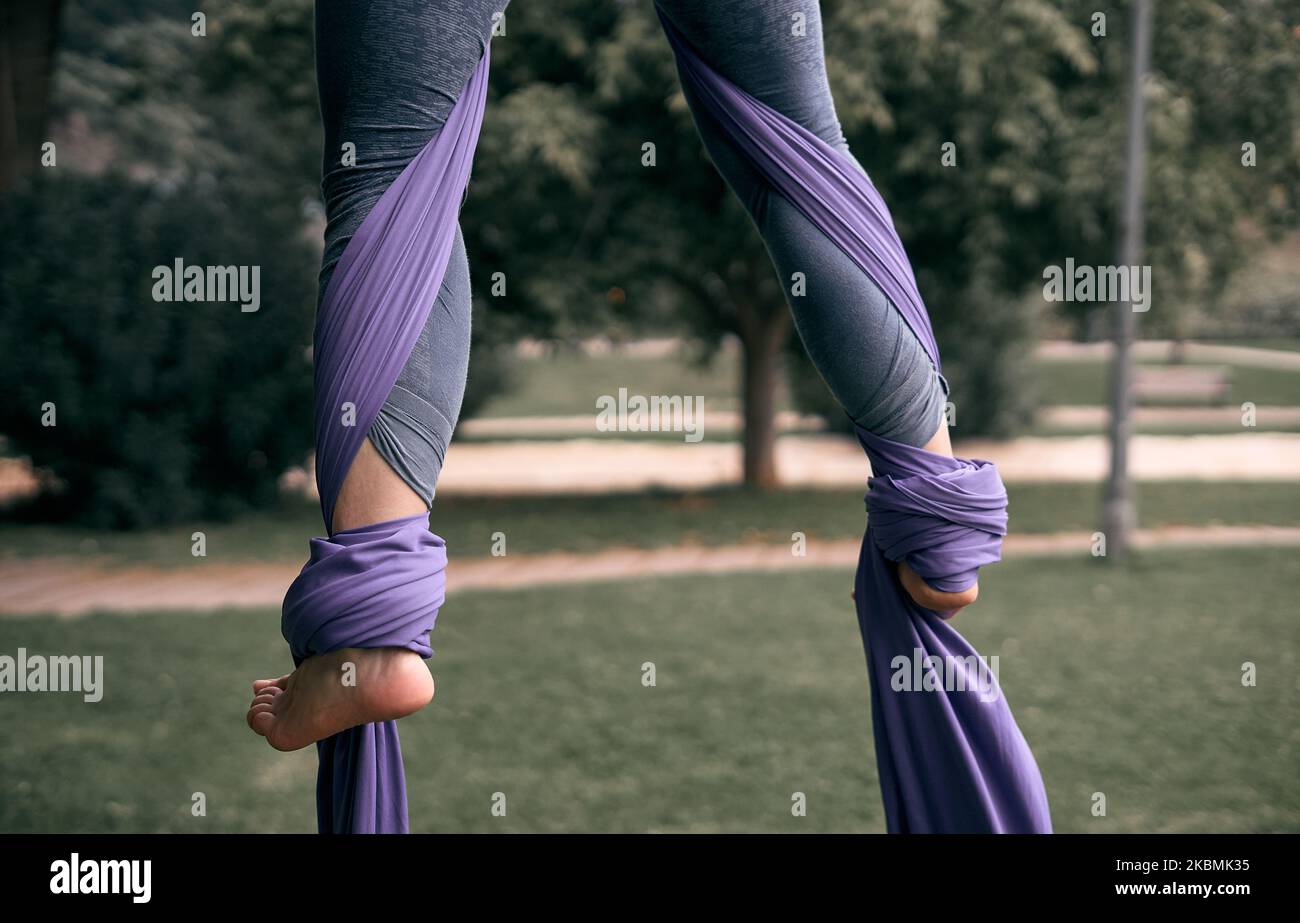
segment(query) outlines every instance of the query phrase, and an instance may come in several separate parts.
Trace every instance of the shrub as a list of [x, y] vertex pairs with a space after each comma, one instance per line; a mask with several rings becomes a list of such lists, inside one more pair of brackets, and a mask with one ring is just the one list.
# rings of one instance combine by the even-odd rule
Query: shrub
[[[37, 497], [24, 513], [41, 518], [73, 520], [99, 527], [124, 528], [204, 516], [220, 517], [274, 499], [279, 472], [302, 461], [312, 444], [310, 341], [315, 298], [316, 255], [291, 211], [262, 208], [227, 191], [142, 184], [112, 173], [40, 178], [7, 194], [0, 206], [0, 224], [7, 242], [0, 252], [0, 401], [0, 430], [15, 451], [52, 472], [62, 487]], [[260, 267], [260, 309], [245, 313], [237, 302], [155, 302], [153, 268], [172, 265], [178, 257], [187, 265]], [[43, 408], [53, 404], [56, 425], [43, 426]]]

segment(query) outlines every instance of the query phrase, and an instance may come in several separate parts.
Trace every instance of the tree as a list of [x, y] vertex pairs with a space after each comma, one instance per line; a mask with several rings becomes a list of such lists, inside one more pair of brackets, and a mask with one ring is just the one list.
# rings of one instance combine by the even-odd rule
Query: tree
[[788, 307], [768, 255], [750, 219], [708, 159], [679, 86], [672, 54], [657, 18], [648, 5], [628, 5], [598, 51], [595, 102], [607, 124], [602, 147], [600, 185], [610, 216], [599, 248], [601, 277], [629, 293], [624, 315], [641, 330], [656, 332], [683, 330], [710, 352], [729, 334], [736, 335], [742, 348], [743, 467], [746, 484], [769, 488], [779, 482], [775, 462], [776, 395], [791, 325]]
[[[774, 400], [790, 324], [781, 288], [755, 229], [707, 159], [679, 89], [673, 59], [651, 5], [558, 1], [511, 7], [507, 34], [494, 40], [490, 100], [463, 220], [475, 283], [475, 369], [494, 371], [484, 348], [525, 334], [566, 339], [595, 332], [687, 333], [707, 352], [733, 333], [744, 347], [745, 471], [750, 484], [774, 484]], [[856, 155], [890, 203], [933, 319], [958, 412], [958, 434], [1013, 431], [1026, 417], [1032, 397], [1025, 354], [1045, 267], [1069, 257], [1092, 266], [1110, 262], [1119, 225], [1126, 39], [1122, 6], [1098, 31], [1097, 11], [1085, 0], [1014, 0], [991, 8], [984, 0], [883, 0], [866, 6], [838, 0], [824, 4], [828, 66], [841, 120]], [[247, 195], [249, 218], [292, 238], [317, 219], [320, 138], [311, 59], [311, 0], [232, 3], [211, 18], [202, 41], [190, 35], [191, 8], [179, 0], [142, 0], [127, 11], [112, 0], [67, 0], [52, 112], [66, 127], [84, 124], [89, 140], [60, 153], [60, 163], [94, 172], [113, 164], [138, 184]], [[1150, 130], [1148, 252], [1159, 296], [1145, 323], [1152, 329], [1176, 329], [1180, 303], [1209, 302], [1257, 237], [1295, 224], [1300, 177], [1297, 0], [1250, 0], [1228, 8], [1211, 0], [1167, 4], [1157, 21], [1148, 105]], [[1084, 329], [1092, 306], [1065, 305]]]
[[[929, 3], [888, 0], [865, 12], [855, 4], [828, 5], [831, 79], [852, 146], [888, 199], [902, 203], [894, 212], [938, 324], [948, 322], [945, 302], [974, 282], [1014, 297], [1042, 287], [1042, 269], [1071, 255], [1079, 264], [1106, 265], [1114, 258], [1121, 220], [1130, 29], [1127, 3], [1104, 13], [1085, 0], [1060, 3], [1020, 0], [991, 9], [977, 0]], [[1240, 267], [1259, 234], [1275, 234], [1295, 226], [1300, 175], [1296, 126], [1300, 123], [1300, 5], [1291, 0], [1256, 0], [1229, 6], [1209, 0], [1182, 0], [1162, 5], [1154, 24], [1152, 69], [1147, 91], [1149, 139], [1147, 251], [1160, 297], [1144, 323], [1169, 330], [1181, 305], [1194, 299], [1211, 300], [1232, 271]], [[1063, 304], [1083, 327], [1096, 304]], [[956, 167], [943, 167], [937, 152], [946, 141], [955, 144]], [[1256, 166], [1244, 166], [1247, 143], [1257, 154]]]
[[[303, 201], [316, 190], [304, 166], [311, 159], [270, 127], [277, 124], [312, 142], [316, 118], [293, 121], [294, 107], [276, 110], [278, 86], [261, 73], [243, 83], [238, 69], [218, 59], [244, 39], [234, 15], [202, 37], [192, 34], [189, 5], [154, 0], [136, 14], [97, 0], [73, 0], [62, 33], [53, 107], [61, 135], [58, 164], [8, 191], [0, 208], [6, 233], [23, 234], [23, 247], [6, 247], [0, 262], [0, 325], [7, 361], [0, 374], [7, 395], [0, 426], [14, 448], [54, 474], [62, 489], [42, 495], [28, 513], [110, 527], [130, 527], [196, 516], [221, 516], [274, 499], [279, 472], [302, 461], [311, 442], [311, 372], [309, 354], [318, 248], [304, 232]], [[171, 267], [176, 258], [193, 265], [258, 268], [259, 310], [247, 313], [230, 304], [157, 302], [153, 290], [156, 267]], [[269, 59], [310, 71], [309, 7], [281, 2], [266, 8], [267, 19], [300, 36], [295, 44], [281, 37]]]
[[[6, 196], [0, 213], [7, 233], [23, 233], [31, 243], [5, 250], [0, 263], [0, 336], [15, 359], [0, 370], [0, 382], [9, 396], [0, 423], [11, 447], [53, 473], [63, 490], [40, 496], [28, 513], [119, 528], [229, 512], [273, 498], [278, 473], [304, 460], [311, 446], [311, 372], [309, 358], [320, 235], [319, 181], [321, 136], [312, 63], [310, 0], [231, 5], [194, 29], [192, 8], [175, 0], [147, 0], [131, 12], [104, 0], [72, 0], [62, 36], [54, 109], [65, 137], [58, 166]], [[258, 265], [265, 304], [253, 315], [209, 305], [150, 304], [151, 270], [178, 257], [191, 265]], [[476, 322], [477, 358], [463, 409], [468, 413], [508, 377], [485, 344], [504, 325]], [[519, 169], [556, 201], [564, 201], [562, 177], [573, 177], [579, 144], [562, 135], [553, 145], [553, 170]], [[515, 114], [539, 132], [556, 130], [535, 118], [537, 99], [521, 98]], [[540, 266], [562, 244], [531, 248]], [[46, 426], [40, 409], [54, 407], [58, 425]]]
[[[1068, 121], [1064, 100], [1070, 86], [1096, 70], [1083, 27], [1070, 24], [1047, 3], [1030, 0], [1005, 14], [990, 14], [986, 5], [825, 4], [828, 67], [839, 113], [851, 146], [892, 207], [939, 338], [963, 433], [1012, 431], [1026, 419], [1031, 401], [1027, 364], [1020, 361], [1033, 331], [1033, 311], [1023, 298], [1027, 279], [1038, 276], [1051, 243], [1062, 238], [1049, 194], [1056, 172], [1052, 130]], [[599, 102], [610, 126], [600, 180], [616, 203], [604, 252], [643, 314], [662, 324], [674, 318], [708, 345], [733, 332], [744, 349], [746, 481], [767, 486], [775, 481], [773, 398], [790, 323], [780, 286], [755, 230], [708, 162], [677, 86], [671, 55], [651, 10], [629, 5], [601, 50]], [[656, 167], [647, 170], [638, 159], [644, 142], [655, 143]], [[797, 393], [810, 374], [805, 359], [794, 361]], [[955, 144], [957, 169], [943, 162], [945, 142]]]
[[0, 5], [0, 193], [12, 187], [16, 180], [37, 165], [48, 119], [49, 94], [61, 5], [60, 0], [34, 0], [24, 5], [20, 16], [16, 3]]

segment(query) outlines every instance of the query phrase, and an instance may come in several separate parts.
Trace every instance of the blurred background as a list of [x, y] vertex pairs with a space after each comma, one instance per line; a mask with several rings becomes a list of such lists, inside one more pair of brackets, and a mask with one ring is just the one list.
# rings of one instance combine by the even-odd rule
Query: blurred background
[[[1298, 831], [1300, 510], [1300, 3], [1280, 0], [1154, 2], [1148, 71], [1141, 75], [1146, 151], [1135, 161], [1127, 143], [1136, 36], [1129, 2], [825, 0], [823, 10], [830, 81], [849, 144], [891, 206], [935, 325], [953, 395], [957, 453], [995, 460], [1009, 486], [1011, 523], [1004, 563], [984, 571], [981, 598], [957, 623], [984, 656], [999, 655], [1001, 684], [1042, 769], [1060, 832]], [[431, 527], [449, 541], [449, 596], [434, 633], [435, 705], [402, 723], [414, 831], [880, 831], [884, 826], [872, 751], [866, 670], [849, 590], [863, 528], [867, 463], [799, 345], [764, 245], [700, 146], [651, 2], [515, 1], [493, 46], [488, 108], [462, 220], [475, 284], [474, 347], [465, 411], [439, 485]], [[0, 93], [0, 652], [104, 655], [104, 699], [0, 692], [0, 831], [312, 831], [315, 751], [278, 755], [243, 725], [251, 679], [289, 670], [278, 604], [321, 524], [311, 477], [311, 337], [323, 220], [310, 0], [227, 2], [38, 0], [3, 4]], [[1151, 267], [1151, 295], [1116, 394], [1112, 304], [1045, 298], [1047, 267], [1120, 263], [1134, 170], [1146, 179], [1139, 264]], [[261, 306], [154, 301], [154, 267], [185, 264], [260, 266]], [[704, 437], [598, 429], [599, 400], [619, 393], [702, 397]], [[1103, 527], [1105, 497], [1131, 499], [1123, 536]], [[1111, 466], [1114, 439], [1127, 433], [1127, 475]], [[1126, 553], [1099, 554], [1099, 530]], [[791, 813], [793, 793], [807, 795], [807, 816]]]

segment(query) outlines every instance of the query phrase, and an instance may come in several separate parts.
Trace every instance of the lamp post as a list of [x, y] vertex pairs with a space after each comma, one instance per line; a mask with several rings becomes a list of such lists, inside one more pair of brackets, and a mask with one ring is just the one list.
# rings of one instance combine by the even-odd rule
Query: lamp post
[[[1114, 303], [1114, 353], [1110, 379], [1110, 469], [1103, 507], [1103, 527], [1107, 557], [1121, 562], [1129, 551], [1131, 531], [1136, 526], [1136, 510], [1129, 468], [1129, 447], [1132, 425], [1132, 345], [1136, 329], [1135, 311], [1131, 300]], [[1127, 125], [1127, 148], [1123, 206], [1123, 229], [1118, 261], [1121, 267], [1136, 267], [1142, 257], [1144, 238], [1144, 189], [1146, 155], [1144, 82], [1149, 67], [1151, 36], [1152, 0], [1134, 0], [1132, 62]]]

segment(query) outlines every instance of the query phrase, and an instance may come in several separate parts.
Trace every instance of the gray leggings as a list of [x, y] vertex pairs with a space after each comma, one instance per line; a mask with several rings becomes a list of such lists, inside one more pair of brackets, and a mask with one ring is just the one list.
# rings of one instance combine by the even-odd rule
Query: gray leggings
[[[490, 39], [493, 13], [504, 12], [509, 0], [316, 0], [317, 72], [325, 134], [323, 189], [328, 219], [320, 284], [322, 293], [352, 234], [389, 185], [440, 128]], [[717, 168], [751, 214], [783, 281], [804, 272], [807, 294], [790, 300], [795, 325], [812, 361], [847, 414], [867, 431], [915, 446], [925, 445], [937, 430], [948, 387], [888, 299], [857, 266], [744, 162], [700, 105], [688, 95], [698, 130]], [[657, 0], [659, 7], [721, 74], [851, 157], [836, 116], [825, 71], [819, 4], [814, 0]], [[471, 302], [467, 256], [459, 229], [446, 275], [424, 331], [368, 436], [379, 452], [412, 489], [429, 504], [460, 409], [469, 359]], [[343, 144], [355, 144], [355, 166], [343, 166]], [[793, 35], [794, 14], [805, 17], [806, 34]]]

